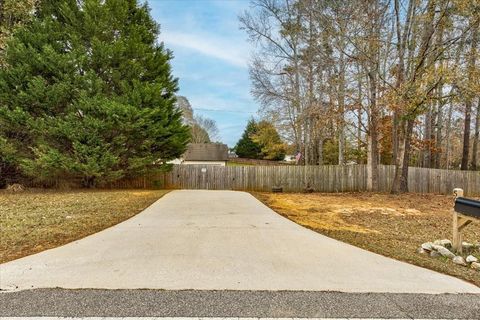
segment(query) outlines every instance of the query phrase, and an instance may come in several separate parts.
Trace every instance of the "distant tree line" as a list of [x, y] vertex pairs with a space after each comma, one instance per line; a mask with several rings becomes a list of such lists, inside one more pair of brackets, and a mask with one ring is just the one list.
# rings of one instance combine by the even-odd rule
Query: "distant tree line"
[[152, 18], [144, 1], [130, 0], [59, 0], [25, 1], [3, 0], [1, 4], [0, 73], [0, 185], [18, 180], [23, 177], [43, 181], [59, 178], [81, 178], [85, 187], [126, 177], [137, 176], [165, 168], [166, 161], [179, 157], [185, 150], [190, 137], [190, 128], [181, 121], [182, 113], [176, 106], [177, 79], [172, 76], [170, 62], [172, 55], [158, 40], [159, 26]]
[[407, 191], [408, 167], [413, 166], [468, 170], [479, 170], [480, 111], [480, 0], [474, 0], [348, 0], [317, 1], [313, 0], [252, 0], [250, 8], [240, 16], [240, 22], [256, 49], [250, 64], [250, 73], [254, 95], [261, 105], [261, 112], [265, 118], [272, 119], [281, 135], [302, 152], [304, 164], [322, 164], [334, 160], [335, 164], [366, 163], [368, 168], [368, 185], [370, 190], [378, 189], [378, 164], [395, 164], [396, 173], [392, 189], [394, 193]]

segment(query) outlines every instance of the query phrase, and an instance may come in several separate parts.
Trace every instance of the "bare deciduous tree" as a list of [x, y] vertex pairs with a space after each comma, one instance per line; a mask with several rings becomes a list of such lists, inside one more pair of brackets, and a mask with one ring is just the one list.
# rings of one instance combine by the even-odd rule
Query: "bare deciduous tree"
[[[396, 172], [392, 188], [393, 193], [408, 191], [408, 166], [415, 165], [442, 168], [456, 167], [473, 153], [471, 167], [476, 168], [479, 128], [476, 120], [472, 147], [471, 116], [474, 102], [478, 97], [479, 61], [478, 34], [480, 1], [454, 0], [352, 0], [346, 1], [282, 0], [253, 0], [250, 9], [240, 17], [241, 27], [247, 31], [256, 48], [250, 67], [254, 96], [261, 104], [261, 113], [266, 117], [271, 117], [282, 134], [305, 156], [305, 164], [368, 162], [368, 189], [375, 190], [377, 186], [378, 165], [394, 163]], [[463, 135], [455, 130], [463, 123]]]

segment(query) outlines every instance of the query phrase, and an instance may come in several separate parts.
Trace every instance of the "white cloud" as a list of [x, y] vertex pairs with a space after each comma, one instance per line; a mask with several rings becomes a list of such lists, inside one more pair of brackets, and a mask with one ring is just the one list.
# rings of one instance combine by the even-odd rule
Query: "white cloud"
[[164, 32], [161, 36], [161, 40], [165, 42], [167, 47], [176, 46], [185, 48], [196, 51], [202, 54], [222, 60], [232, 65], [244, 68], [247, 68], [248, 64], [248, 51], [247, 46], [243, 43], [239, 44], [222, 38], [216, 37], [206, 34], [194, 34], [178, 32]]

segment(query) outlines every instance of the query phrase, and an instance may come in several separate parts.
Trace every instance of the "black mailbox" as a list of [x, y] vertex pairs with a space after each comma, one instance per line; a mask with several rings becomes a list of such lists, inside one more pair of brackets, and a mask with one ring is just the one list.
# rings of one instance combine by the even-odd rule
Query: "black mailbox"
[[454, 210], [459, 213], [464, 215], [471, 216], [476, 218], [480, 218], [480, 201], [465, 198], [461, 197], [457, 197], [459, 198], [456, 198], [455, 203]]

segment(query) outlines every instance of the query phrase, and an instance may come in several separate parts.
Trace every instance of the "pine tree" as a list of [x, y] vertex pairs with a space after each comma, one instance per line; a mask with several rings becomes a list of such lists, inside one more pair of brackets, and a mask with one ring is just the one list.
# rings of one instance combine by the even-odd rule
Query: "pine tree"
[[4, 67], [3, 53], [5, 48], [6, 43], [14, 31], [21, 26], [31, 20], [32, 13], [35, 7], [37, 0], [24, 0], [20, 1], [16, 0], [0, 0], [0, 67]]
[[181, 113], [175, 106], [175, 93], [178, 89], [176, 80], [171, 73], [170, 61], [173, 55], [157, 42], [159, 27], [150, 15], [146, 4], [139, 4], [137, 0], [85, 0], [80, 2], [75, 0], [43, 0], [31, 23], [19, 29], [7, 47], [5, 57], [9, 67], [0, 71], [0, 136], [9, 147], [9, 165], [12, 170], [12, 156], [15, 160], [13, 167], [26, 175], [42, 179], [65, 177], [82, 177], [85, 186], [92, 186], [99, 182], [115, 180], [121, 177], [143, 174], [160, 168], [159, 164], [179, 156], [185, 151], [189, 136], [187, 127], [182, 124]]
[[261, 145], [253, 141], [252, 138], [258, 131], [257, 124], [252, 118], [248, 123], [240, 139], [237, 143], [235, 147], [235, 151], [238, 156], [242, 158], [258, 159], [262, 159], [262, 152]]

